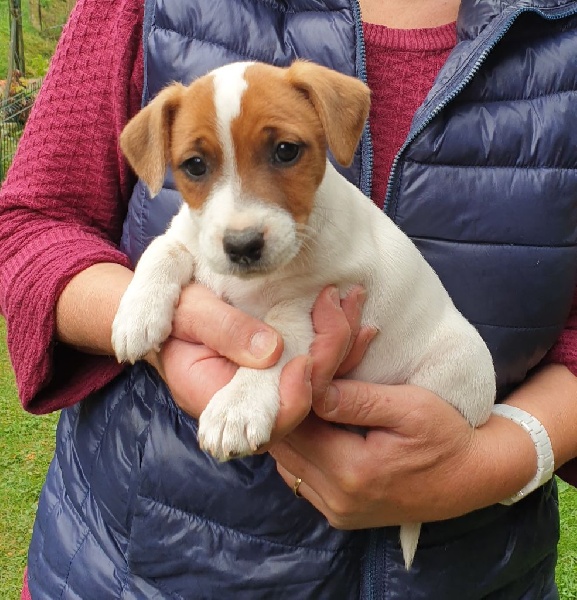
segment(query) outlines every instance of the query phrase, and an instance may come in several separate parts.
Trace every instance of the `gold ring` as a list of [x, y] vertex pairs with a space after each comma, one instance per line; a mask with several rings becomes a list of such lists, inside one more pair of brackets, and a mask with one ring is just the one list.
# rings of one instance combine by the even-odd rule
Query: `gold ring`
[[303, 480], [299, 477], [297, 477], [293, 485], [293, 492], [295, 496], [300, 498], [302, 496], [299, 491], [299, 488]]

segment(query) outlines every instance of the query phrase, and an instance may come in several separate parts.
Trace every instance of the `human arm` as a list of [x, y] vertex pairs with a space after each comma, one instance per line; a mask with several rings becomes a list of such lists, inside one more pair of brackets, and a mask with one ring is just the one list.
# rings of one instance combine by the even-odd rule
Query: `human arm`
[[[273, 329], [234, 308], [218, 298], [205, 287], [194, 283], [184, 288], [174, 316], [172, 334], [158, 353], [152, 352], [146, 358], [166, 380], [182, 408], [197, 417], [211, 395], [231, 379], [238, 363], [260, 369], [274, 364], [282, 352], [282, 341]], [[112, 356], [111, 333], [112, 323], [121, 298], [133, 276], [132, 271], [122, 265], [101, 263], [92, 266], [77, 274], [66, 286], [59, 298], [56, 311], [56, 335], [58, 340], [85, 353]]]
[[141, 37], [142, 3], [137, 0], [81, 0], [77, 4], [64, 31], [0, 195], [0, 310], [7, 320], [8, 345], [22, 403], [30, 412], [43, 413], [71, 405], [118, 374], [121, 368], [112, 357], [88, 355], [56, 341], [56, 302], [62, 291], [76, 274], [98, 263], [114, 263], [127, 268], [130, 261], [116, 248], [134, 179], [117, 148], [118, 135], [128, 118], [139, 109], [142, 73]]
[[110, 325], [120, 298], [132, 276], [128, 259], [116, 247], [134, 179], [117, 147], [118, 136], [128, 119], [139, 109], [143, 69], [141, 49], [142, 3], [137, 0], [108, 1], [80, 0], [63, 35], [0, 197], [0, 254], [7, 258], [0, 267], [1, 308], [8, 322], [8, 341], [22, 402], [32, 412], [47, 412], [72, 405], [116, 376], [123, 367], [114, 359], [110, 342]]
[[[335, 380], [327, 399], [319, 395], [312, 401], [315, 413], [271, 450], [281, 474], [291, 488], [297, 476], [304, 480], [298, 491], [321, 511], [335, 527], [349, 529], [452, 518], [506, 499], [518, 491], [535, 475], [536, 455], [532, 440], [521, 427], [501, 417], [493, 416], [481, 428], [471, 429], [458, 412], [432, 393], [413, 386], [382, 386], [347, 380]], [[557, 467], [577, 456], [577, 437], [574, 432], [577, 420], [577, 379], [565, 366], [550, 364], [542, 367], [505, 401], [531, 413], [543, 423], [551, 438]], [[332, 426], [331, 421], [371, 427], [365, 437]]]
[[[563, 332], [555, 344], [548, 353], [543, 361], [547, 364], [558, 364], [565, 365], [573, 374], [577, 376], [577, 289], [573, 298], [572, 307]], [[577, 488], [577, 459], [574, 459], [562, 465], [556, 472], [558, 476]]]

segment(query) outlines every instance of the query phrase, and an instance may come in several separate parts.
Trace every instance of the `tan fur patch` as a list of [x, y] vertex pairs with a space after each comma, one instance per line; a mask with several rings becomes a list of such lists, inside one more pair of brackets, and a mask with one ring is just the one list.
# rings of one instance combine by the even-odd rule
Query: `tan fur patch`
[[[194, 210], [200, 208], [207, 198], [213, 185], [222, 173], [223, 154], [217, 135], [217, 120], [214, 99], [214, 88], [212, 75], [198, 79], [185, 90], [179, 109], [176, 113], [172, 124], [171, 147], [171, 164], [176, 184], [184, 199]], [[202, 158], [207, 166], [207, 175], [197, 181], [191, 180], [180, 167], [187, 160], [196, 156]]]
[[[288, 82], [287, 71], [265, 65], [259, 64], [248, 67], [245, 74], [248, 86], [242, 98], [240, 115], [231, 123], [231, 131], [238, 172], [244, 192], [257, 199], [274, 203], [290, 212], [297, 223], [305, 223], [311, 211], [315, 193], [324, 175], [326, 160], [326, 149], [325, 136], [318, 116], [308, 99]], [[279, 165], [273, 161], [275, 149], [281, 141], [302, 144], [301, 157], [292, 165]]]
[[[315, 193], [325, 173], [327, 145], [341, 164], [350, 164], [368, 111], [369, 101], [368, 89], [359, 81], [311, 63], [296, 61], [289, 69], [282, 69], [258, 63], [247, 67], [245, 76], [248, 86], [242, 97], [240, 115], [231, 122], [231, 131], [237, 170], [244, 193], [253, 198], [273, 203], [290, 212], [297, 223], [305, 223], [311, 213]], [[148, 175], [147, 183], [155, 191], [160, 188], [166, 157], [171, 165], [176, 185], [186, 202], [194, 209], [200, 208], [206, 201], [214, 184], [222, 174], [224, 155], [219, 141], [213, 76], [209, 74], [195, 81], [187, 88], [179, 85], [168, 88], [135, 119], [133, 130], [145, 130], [146, 134], [126, 132], [129, 161], [131, 154], [144, 157], [131, 162], [140, 176]], [[294, 164], [284, 165], [274, 161], [275, 149], [281, 141], [301, 145], [301, 156]], [[194, 157], [200, 157], [207, 165], [206, 175], [197, 179], [187, 176], [182, 164]], [[141, 151], [143, 140], [154, 141], [148, 152]], [[164, 125], [164, 145], [159, 138]], [[162, 156], [162, 145], [169, 156]]]
[[358, 79], [346, 76], [325, 67], [307, 61], [297, 60], [287, 70], [287, 78], [293, 86], [306, 96], [314, 107], [322, 124], [328, 145], [336, 161], [343, 166], [349, 166], [353, 159], [370, 108], [370, 93], [368, 87]]

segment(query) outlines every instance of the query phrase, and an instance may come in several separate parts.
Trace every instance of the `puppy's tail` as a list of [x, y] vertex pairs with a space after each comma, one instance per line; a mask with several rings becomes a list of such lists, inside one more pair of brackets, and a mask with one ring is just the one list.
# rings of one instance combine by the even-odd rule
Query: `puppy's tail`
[[413, 523], [409, 524], [403, 524], [400, 528], [400, 542], [406, 569], [410, 569], [415, 555], [420, 534], [421, 527], [421, 523]]

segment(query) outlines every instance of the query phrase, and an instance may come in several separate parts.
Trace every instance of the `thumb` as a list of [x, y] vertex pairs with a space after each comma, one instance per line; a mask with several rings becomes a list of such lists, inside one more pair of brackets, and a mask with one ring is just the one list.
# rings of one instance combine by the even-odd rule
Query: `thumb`
[[203, 344], [238, 365], [253, 368], [267, 368], [276, 363], [283, 353], [283, 341], [280, 335], [271, 327], [223, 301], [207, 288], [194, 282], [183, 289], [173, 320], [172, 336], [187, 342]]
[[322, 419], [337, 423], [370, 427], [378, 427], [395, 428], [405, 416], [416, 409], [415, 386], [407, 385], [385, 385], [349, 380], [334, 380], [329, 387], [325, 397], [314, 401], [313, 408], [316, 414]]

